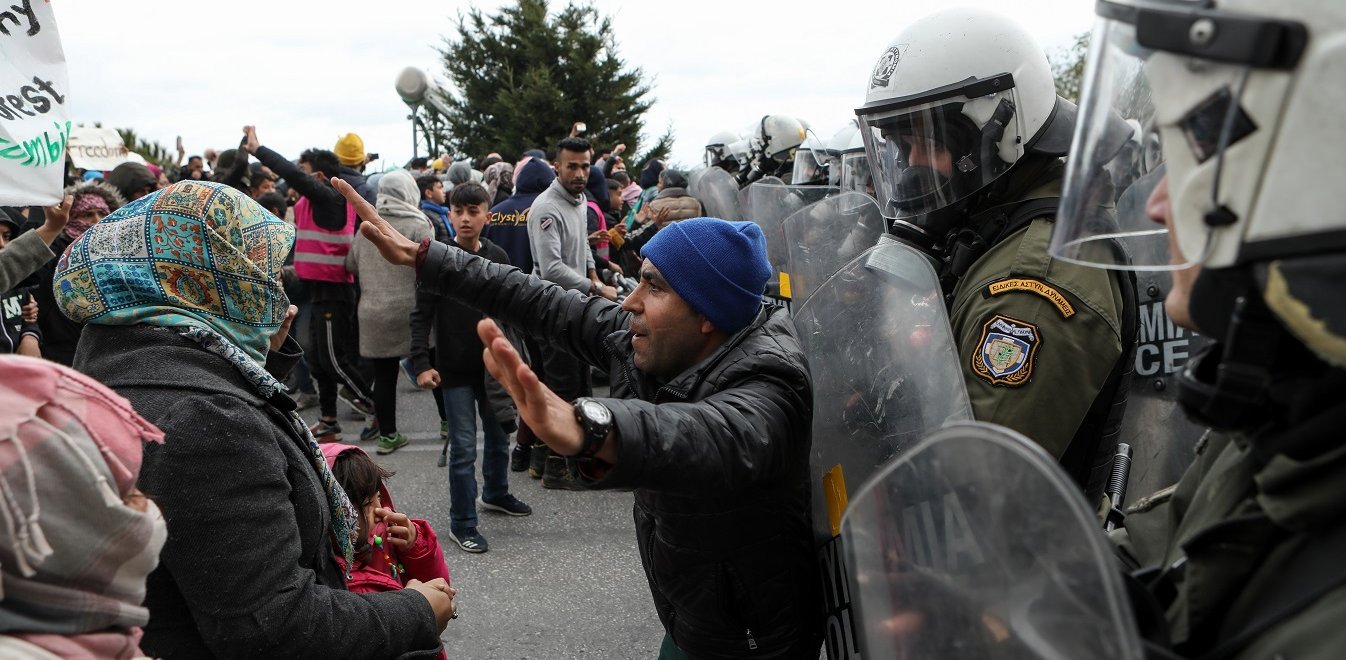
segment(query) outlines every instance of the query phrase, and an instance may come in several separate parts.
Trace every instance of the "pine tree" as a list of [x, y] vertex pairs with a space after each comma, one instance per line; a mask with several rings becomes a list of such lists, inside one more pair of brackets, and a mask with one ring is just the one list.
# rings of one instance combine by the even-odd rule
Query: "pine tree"
[[651, 106], [650, 87], [640, 67], [628, 67], [619, 55], [610, 20], [590, 5], [569, 4], [557, 14], [550, 15], [547, 0], [519, 0], [489, 16], [475, 7], [458, 16], [455, 36], [446, 37], [440, 52], [448, 75], [457, 92], [444, 97], [451, 114], [445, 116], [439, 142], [475, 158], [496, 150], [509, 160], [534, 147], [551, 152], [558, 141], [566, 136], [575, 120], [587, 123], [588, 137], [597, 146], [628, 145], [628, 163], [666, 155], [672, 142], [671, 129], [637, 159], [638, 140], [645, 123], [643, 117]]
[[1057, 94], [1073, 102], [1077, 102], [1082, 89], [1085, 62], [1088, 52], [1091, 33], [1084, 32], [1076, 35], [1073, 43], [1062, 51], [1049, 55], [1049, 59], [1057, 89]]

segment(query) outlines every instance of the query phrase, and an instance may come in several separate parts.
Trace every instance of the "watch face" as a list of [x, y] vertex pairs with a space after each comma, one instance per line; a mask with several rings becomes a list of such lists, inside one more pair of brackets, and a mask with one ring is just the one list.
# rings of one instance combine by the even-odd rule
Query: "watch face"
[[587, 400], [582, 403], [582, 410], [584, 417], [597, 424], [604, 425], [609, 424], [611, 420], [611, 413], [606, 407], [597, 401]]

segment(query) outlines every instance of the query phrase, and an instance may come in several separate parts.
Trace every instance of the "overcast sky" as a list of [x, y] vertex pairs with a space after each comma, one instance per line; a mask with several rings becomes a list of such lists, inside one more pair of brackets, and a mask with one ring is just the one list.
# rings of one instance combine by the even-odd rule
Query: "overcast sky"
[[[510, 3], [494, 0], [281, 1], [184, 2], [180, 0], [53, 0], [68, 65], [73, 120], [134, 129], [170, 149], [180, 134], [189, 153], [236, 146], [243, 124], [256, 124], [261, 142], [292, 158], [311, 145], [330, 149], [340, 135], [353, 130], [389, 165], [405, 163], [412, 149], [407, 110], [392, 87], [399, 70], [411, 64], [442, 72], [435, 49], [452, 30], [456, 14], [474, 4], [488, 10]], [[866, 80], [875, 60], [905, 23], [931, 10], [937, 3], [908, 0], [851, 0], [847, 2], [769, 2], [596, 0], [597, 9], [612, 17], [621, 56], [653, 79], [654, 106], [647, 116], [646, 144], [670, 125], [677, 136], [672, 160], [688, 166], [698, 162], [706, 138], [722, 130], [738, 131], [766, 114], [787, 114], [807, 120], [824, 141], [843, 125], [862, 101]], [[1091, 29], [1093, 0], [999, 0], [958, 2], [1014, 15], [1052, 52], [1064, 49], [1074, 35]]]

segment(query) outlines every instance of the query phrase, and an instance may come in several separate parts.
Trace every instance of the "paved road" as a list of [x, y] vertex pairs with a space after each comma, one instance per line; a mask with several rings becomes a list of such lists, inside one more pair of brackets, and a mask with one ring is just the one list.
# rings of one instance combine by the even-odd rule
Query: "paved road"
[[[489, 553], [467, 554], [447, 539], [449, 503], [446, 469], [435, 466], [440, 450], [438, 419], [431, 396], [402, 380], [398, 396], [399, 428], [412, 439], [412, 444], [388, 456], [374, 458], [397, 473], [388, 485], [400, 511], [428, 520], [437, 531], [459, 595], [460, 617], [449, 625], [443, 637], [449, 659], [484, 659], [655, 658], [663, 633], [651, 600], [635, 546], [630, 493], [549, 491], [523, 473], [511, 473], [511, 491], [534, 508], [533, 516], [517, 518], [482, 511], [479, 529], [491, 545]], [[357, 445], [361, 423], [349, 415], [341, 403], [344, 441]], [[317, 418], [316, 407], [302, 411], [311, 422]]]

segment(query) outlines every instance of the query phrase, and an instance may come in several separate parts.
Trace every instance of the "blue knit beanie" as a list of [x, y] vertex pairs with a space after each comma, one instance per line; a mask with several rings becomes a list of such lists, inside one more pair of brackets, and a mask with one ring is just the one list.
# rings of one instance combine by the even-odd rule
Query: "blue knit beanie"
[[657, 232], [641, 251], [642, 256], [649, 259], [677, 294], [721, 331], [732, 335], [752, 322], [762, 308], [762, 297], [771, 272], [763, 233], [755, 224], [748, 222], [732, 222], [714, 218], [700, 217], [672, 223]]

